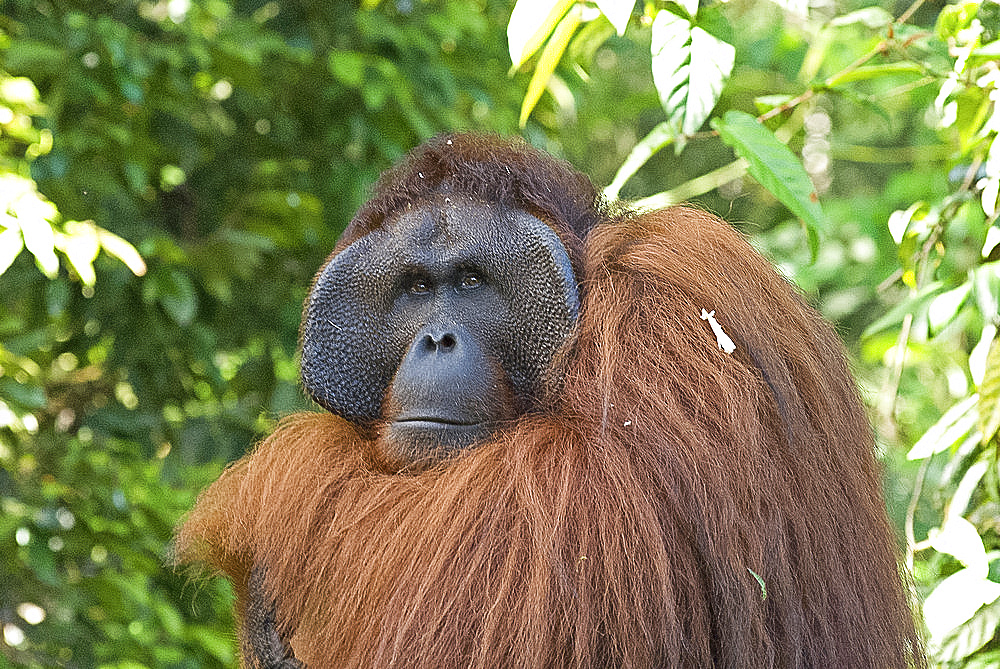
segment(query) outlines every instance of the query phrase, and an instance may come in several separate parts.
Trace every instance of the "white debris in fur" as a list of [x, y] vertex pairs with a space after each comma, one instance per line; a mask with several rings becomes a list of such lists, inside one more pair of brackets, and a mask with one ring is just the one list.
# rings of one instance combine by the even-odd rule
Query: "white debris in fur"
[[734, 343], [728, 335], [723, 330], [721, 326], [715, 318], [715, 311], [708, 312], [703, 308], [700, 316], [702, 320], [707, 320], [711, 328], [717, 339], [719, 348], [728, 354], [732, 354], [736, 347]]

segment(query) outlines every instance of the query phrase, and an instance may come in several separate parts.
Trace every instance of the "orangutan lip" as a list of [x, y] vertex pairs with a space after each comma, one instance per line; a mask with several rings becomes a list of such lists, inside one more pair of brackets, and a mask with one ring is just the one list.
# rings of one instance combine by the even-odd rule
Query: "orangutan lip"
[[412, 426], [425, 426], [472, 427], [477, 426], [481, 423], [475, 422], [471, 422], [439, 417], [425, 416], [408, 416], [397, 418], [393, 423], [398, 424]]

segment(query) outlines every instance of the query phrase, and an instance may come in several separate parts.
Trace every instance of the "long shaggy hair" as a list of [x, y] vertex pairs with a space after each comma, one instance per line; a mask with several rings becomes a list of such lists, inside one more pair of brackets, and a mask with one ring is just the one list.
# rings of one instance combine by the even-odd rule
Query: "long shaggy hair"
[[[678, 207], [595, 226], [586, 237], [581, 277], [582, 307], [576, 343], [566, 363], [564, 389], [552, 410], [522, 416], [488, 442], [420, 474], [392, 472], [369, 437], [336, 416], [315, 412], [291, 416], [249, 456], [229, 468], [202, 496], [176, 537], [178, 561], [208, 563], [228, 575], [243, 598], [252, 562], [267, 565], [266, 589], [277, 599], [277, 617], [298, 658], [311, 667], [755, 667], [917, 667], [925, 665], [892, 532], [887, 521], [869, 426], [835, 334], [736, 232], [706, 212]], [[712, 311], [737, 346], [732, 355], [721, 351], [701, 309]]]

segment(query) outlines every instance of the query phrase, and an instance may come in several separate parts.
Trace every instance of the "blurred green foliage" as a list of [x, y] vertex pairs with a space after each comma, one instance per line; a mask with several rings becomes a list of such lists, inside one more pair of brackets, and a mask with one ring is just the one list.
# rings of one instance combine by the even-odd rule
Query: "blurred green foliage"
[[[455, 128], [519, 133], [632, 199], [682, 194], [736, 223], [841, 329], [869, 404], [886, 464], [888, 502], [922, 595], [948, 593], [947, 578], [974, 568], [980, 593], [1000, 581], [1000, 501], [995, 414], [998, 409], [998, 225], [988, 197], [1000, 175], [997, 104], [997, 2], [815, 4], [805, 18], [802, 3], [758, 1], [651, 3], [556, 3], [574, 15], [559, 32], [564, 50], [542, 46], [561, 17], [546, 24], [538, 47], [513, 74], [505, 33], [514, 2], [419, 0], [308, 3], [206, 0], [81, 1], [5, 0], [0, 22], [0, 539], [0, 667], [233, 667], [235, 648], [227, 585], [195, 579], [166, 567], [172, 528], [207, 483], [289, 411], [308, 406], [297, 385], [295, 351], [301, 303], [313, 275], [380, 172], [427, 136]], [[654, 18], [663, 11], [733, 47], [736, 54], [711, 116], [738, 111], [766, 118], [766, 128], [793, 150], [816, 187], [827, 221], [814, 255], [800, 224], [782, 202], [732, 165], [735, 156], [706, 123], [660, 144], [626, 173], [619, 171], [634, 148], [684, 109], [661, 105], [651, 52]], [[954, 598], [937, 611], [934, 653], [943, 666], [987, 666], [1000, 659], [997, 602], [942, 620], [937, 614], [971, 604]]]

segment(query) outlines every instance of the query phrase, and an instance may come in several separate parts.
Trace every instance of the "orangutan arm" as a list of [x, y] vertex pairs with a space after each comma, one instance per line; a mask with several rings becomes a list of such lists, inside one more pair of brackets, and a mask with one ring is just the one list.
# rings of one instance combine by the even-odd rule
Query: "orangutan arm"
[[241, 650], [245, 665], [254, 669], [303, 669], [304, 665], [296, 659], [289, 644], [279, 631], [276, 620], [276, 604], [266, 591], [264, 586], [265, 568], [258, 566], [251, 571], [249, 582], [241, 641]]

